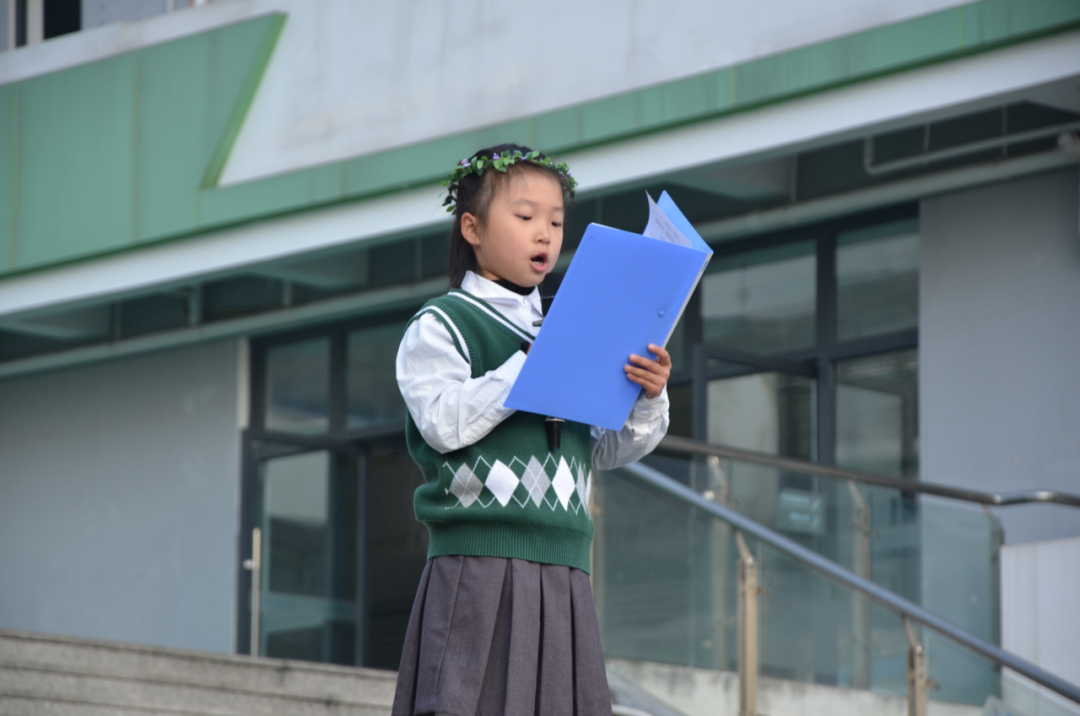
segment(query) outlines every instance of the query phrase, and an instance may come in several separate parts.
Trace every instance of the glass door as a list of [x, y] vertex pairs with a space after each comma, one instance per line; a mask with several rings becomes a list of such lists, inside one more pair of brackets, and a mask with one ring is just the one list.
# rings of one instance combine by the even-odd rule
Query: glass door
[[365, 498], [362, 475], [362, 456], [347, 450], [320, 449], [302, 445], [255, 439], [251, 441], [255, 525], [261, 529], [262, 556], [259, 634], [259, 654], [264, 656], [343, 664], [363, 663], [363, 598], [363, 576], [358, 569], [363, 546]]
[[[248, 430], [247, 435], [247, 515], [243, 553], [250, 554], [253, 527], [261, 529], [259, 654], [264, 656], [390, 669], [398, 667], [407, 624], [427, 555], [427, 531], [413, 514], [413, 493], [424, 479], [407, 451], [404, 437], [397, 433], [342, 440]], [[250, 623], [251, 572], [244, 572], [241, 621]], [[240, 644], [249, 644], [250, 634], [241, 629]]]

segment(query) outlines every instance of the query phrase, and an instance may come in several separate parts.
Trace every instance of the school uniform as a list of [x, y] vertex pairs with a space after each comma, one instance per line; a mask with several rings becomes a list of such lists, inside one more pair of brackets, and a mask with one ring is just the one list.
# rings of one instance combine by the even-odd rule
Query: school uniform
[[409, 623], [392, 714], [402, 716], [443, 712], [458, 716], [611, 714], [611, 706], [588, 574], [593, 525], [588, 508], [593, 469], [610, 469], [636, 461], [653, 450], [668, 428], [667, 391], [651, 400], [641, 395], [623, 429], [617, 431], [566, 421], [560, 450], [549, 450], [542, 416], [509, 410], [503, 404], [526, 357], [520, 346], [535, 336], [533, 322], [543, 317], [537, 289], [524, 296], [468, 271], [460, 287], [427, 303], [410, 322], [397, 355], [397, 380], [409, 411], [406, 432], [409, 451], [427, 479], [413, 498], [417, 516], [429, 529], [429, 554]]

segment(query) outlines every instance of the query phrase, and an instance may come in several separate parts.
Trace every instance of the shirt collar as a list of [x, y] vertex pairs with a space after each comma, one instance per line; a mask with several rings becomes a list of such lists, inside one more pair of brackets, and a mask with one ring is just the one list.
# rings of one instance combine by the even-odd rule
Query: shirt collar
[[513, 306], [530, 305], [538, 315], [542, 314], [539, 291], [536, 287], [528, 296], [521, 296], [474, 272], [468, 270], [462, 280], [461, 289], [494, 305]]

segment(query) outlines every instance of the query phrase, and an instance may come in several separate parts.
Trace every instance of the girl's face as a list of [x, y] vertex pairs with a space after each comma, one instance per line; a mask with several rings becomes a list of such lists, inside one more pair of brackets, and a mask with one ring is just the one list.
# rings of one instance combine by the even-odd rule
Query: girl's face
[[498, 188], [489, 206], [486, 222], [482, 225], [471, 213], [463, 213], [461, 221], [462, 235], [474, 248], [480, 275], [491, 280], [504, 279], [521, 286], [537, 286], [553, 268], [559, 256], [563, 237], [564, 204], [562, 188], [557, 180], [541, 171], [526, 169], [512, 173]]

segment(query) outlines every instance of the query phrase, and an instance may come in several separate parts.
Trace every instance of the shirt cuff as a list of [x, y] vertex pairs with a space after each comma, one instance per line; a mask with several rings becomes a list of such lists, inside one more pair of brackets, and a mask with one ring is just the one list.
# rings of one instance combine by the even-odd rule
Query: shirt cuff
[[665, 414], [669, 408], [669, 400], [665, 386], [657, 397], [649, 399], [643, 390], [634, 406], [634, 413], [641, 418], [648, 419], [659, 417]]

